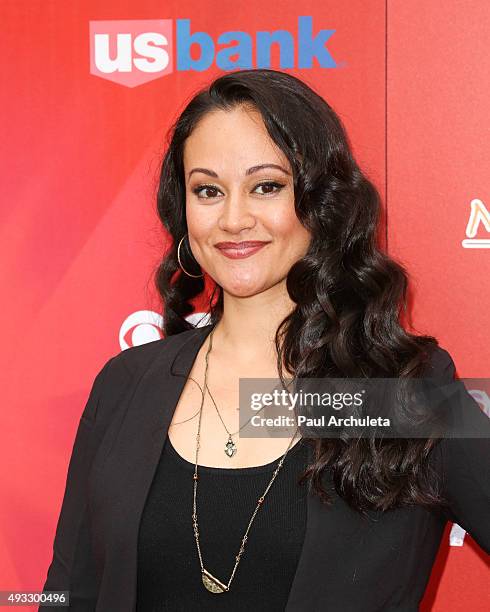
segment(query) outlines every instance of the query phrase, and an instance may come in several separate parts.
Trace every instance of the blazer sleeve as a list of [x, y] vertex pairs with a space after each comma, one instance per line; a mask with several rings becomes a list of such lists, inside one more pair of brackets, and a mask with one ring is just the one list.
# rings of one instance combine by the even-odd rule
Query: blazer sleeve
[[[87, 402], [80, 419], [68, 467], [65, 490], [54, 539], [52, 560], [48, 569], [43, 591], [69, 591], [70, 600], [69, 609], [82, 612], [87, 612], [95, 609], [98, 594], [90, 538], [90, 528], [87, 507], [87, 476], [100, 439], [100, 430], [96, 432], [97, 411], [108, 373], [116, 357], [111, 357], [95, 377]], [[38, 610], [53, 610], [52, 606], [40, 605]]]
[[[479, 432], [477, 437], [450, 437], [442, 439], [439, 444], [442, 460], [442, 492], [449, 504], [445, 513], [448, 520], [458, 524], [471, 536], [486, 553], [490, 553], [490, 419], [481, 409], [476, 401], [460, 382], [463, 390], [460, 394], [457, 406], [459, 420]], [[445, 382], [455, 381], [455, 364], [448, 352], [440, 348], [436, 360], [435, 369]]]

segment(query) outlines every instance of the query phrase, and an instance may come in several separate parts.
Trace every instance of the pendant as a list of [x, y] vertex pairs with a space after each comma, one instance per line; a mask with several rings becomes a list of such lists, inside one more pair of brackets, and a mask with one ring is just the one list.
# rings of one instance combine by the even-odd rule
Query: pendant
[[236, 454], [237, 450], [237, 448], [235, 444], [232, 439], [231, 435], [229, 435], [229, 438], [226, 444], [224, 451], [227, 456], [231, 458], [232, 457]]
[[202, 573], [202, 581], [207, 590], [213, 593], [220, 593], [228, 591], [228, 587], [215, 577], [209, 572], [203, 568]]

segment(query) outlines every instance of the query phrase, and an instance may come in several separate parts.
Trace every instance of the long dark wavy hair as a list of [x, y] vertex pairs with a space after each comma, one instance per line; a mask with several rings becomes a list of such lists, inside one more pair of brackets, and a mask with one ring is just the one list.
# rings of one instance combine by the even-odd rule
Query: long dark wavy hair
[[[411, 334], [403, 328], [400, 318], [407, 303], [408, 276], [403, 266], [388, 256], [376, 243], [382, 209], [379, 193], [354, 160], [345, 130], [340, 119], [327, 102], [306, 84], [290, 74], [268, 69], [234, 71], [219, 77], [192, 98], [169, 131], [168, 146], [162, 163], [157, 196], [157, 208], [160, 221], [173, 238], [173, 244], [164, 255], [155, 273], [156, 286], [162, 299], [165, 337], [194, 327], [186, 318], [194, 309], [192, 301], [205, 291], [204, 278], [192, 278], [183, 273], [177, 259], [177, 245], [187, 231], [185, 212], [184, 144], [201, 119], [209, 112], [217, 110], [228, 111], [240, 105], [251, 106], [260, 112], [269, 135], [287, 157], [293, 170], [296, 216], [312, 235], [309, 252], [291, 267], [287, 277], [287, 290], [296, 307], [278, 326], [275, 338], [279, 376], [283, 380], [282, 364], [295, 377], [377, 377], [382, 378], [422, 376], [432, 351], [438, 344], [435, 337]], [[309, 480], [310, 487], [328, 506], [332, 499], [322, 481], [325, 470], [329, 469], [336, 492], [353, 508], [362, 513], [414, 504], [430, 507], [443, 503], [426, 458], [438, 439], [316, 438], [307, 440], [314, 448], [314, 460], [299, 480]], [[223, 289], [215, 283], [209, 304], [209, 323], [218, 323], [223, 313]], [[180, 255], [186, 270], [197, 276], [201, 271], [184, 239]]]

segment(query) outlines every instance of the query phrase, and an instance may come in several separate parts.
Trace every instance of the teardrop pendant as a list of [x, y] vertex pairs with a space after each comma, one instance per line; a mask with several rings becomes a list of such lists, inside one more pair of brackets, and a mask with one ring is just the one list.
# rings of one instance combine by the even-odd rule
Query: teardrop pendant
[[224, 451], [227, 456], [231, 458], [232, 457], [236, 454], [237, 450], [237, 448], [235, 444], [232, 439], [231, 435], [229, 435], [229, 437], [225, 447]]
[[202, 581], [207, 590], [213, 593], [220, 593], [228, 591], [228, 587], [215, 577], [209, 572], [203, 568], [202, 573]]

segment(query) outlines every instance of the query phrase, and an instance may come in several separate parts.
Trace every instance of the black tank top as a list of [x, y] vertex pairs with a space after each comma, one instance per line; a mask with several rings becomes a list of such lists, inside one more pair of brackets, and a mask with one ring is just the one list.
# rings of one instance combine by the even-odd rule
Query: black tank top
[[[203, 611], [283, 611], [286, 605], [303, 543], [306, 524], [306, 483], [300, 485], [296, 482], [308, 463], [308, 447], [304, 440], [295, 443], [288, 453], [282, 466], [252, 524], [244, 551], [228, 592], [212, 594], [202, 584], [200, 566], [192, 523], [193, 479], [194, 465], [179, 455], [167, 437], [145, 504], [140, 525], [138, 541], [137, 612], [178, 611], [186, 612]], [[279, 462], [279, 458], [266, 465], [244, 468], [221, 468], [198, 466], [199, 484], [197, 492], [197, 506], [200, 543], [204, 568], [225, 584], [229, 580], [242, 539], [258, 500], [267, 486]]]

